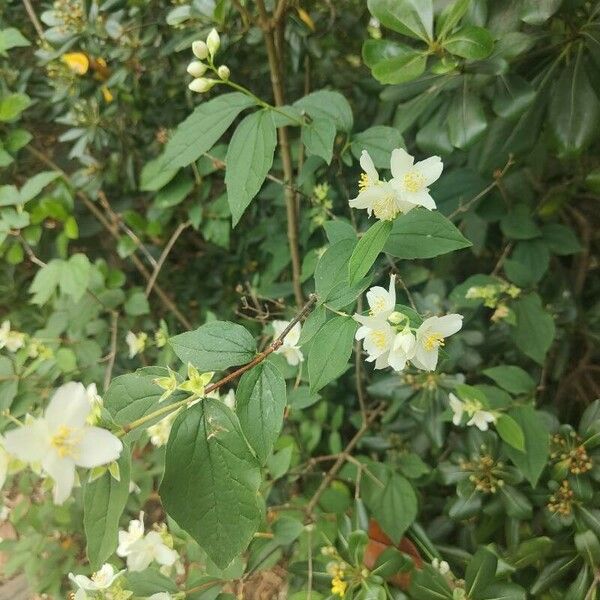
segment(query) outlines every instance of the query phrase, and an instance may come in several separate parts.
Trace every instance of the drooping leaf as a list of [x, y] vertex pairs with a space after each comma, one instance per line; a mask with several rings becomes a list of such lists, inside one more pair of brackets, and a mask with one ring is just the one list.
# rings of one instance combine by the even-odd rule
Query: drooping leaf
[[207, 398], [180, 414], [173, 424], [166, 452], [165, 471], [159, 492], [167, 513], [194, 538], [218, 567], [224, 568], [239, 554], [246, 549], [260, 523], [261, 515], [257, 494], [260, 483], [260, 472], [259, 467], [244, 439], [237, 417], [222, 401]]
[[351, 286], [359, 282], [368, 272], [383, 249], [390, 235], [392, 228], [392, 221], [386, 221], [380, 220], [369, 228], [359, 240], [353, 251], [348, 264], [349, 274], [349, 282]]

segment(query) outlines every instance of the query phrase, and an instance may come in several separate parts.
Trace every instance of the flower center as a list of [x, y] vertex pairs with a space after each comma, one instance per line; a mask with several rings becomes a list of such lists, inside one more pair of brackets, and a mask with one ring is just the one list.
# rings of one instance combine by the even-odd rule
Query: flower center
[[434, 332], [427, 335], [423, 342], [423, 346], [427, 351], [431, 351], [445, 344], [444, 340], [444, 336], [439, 333]]
[[417, 171], [409, 171], [404, 175], [403, 180], [404, 186], [407, 191], [412, 192], [417, 192], [421, 190], [425, 187], [425, 179], [423, 175]]
[[360, 192], [361, 192], [368, 188], [371, 184], [368, 176], [366, 173], [362, 173], [359, 179], [358, 187]]
[[378, 219], [383, 220], [390, 220], [394, 219], [398, 212], [398, 209], [396, 205], [395, 200], [393, 195], [387, 195], [376, 200], [373, 205], [373, 212]]
[[371, 314], [374, 315], [383, 311], [385, 308], [386, 303], [384, 298], [380, 297], [379, 297], [374, 300], [374, 301], [370, 311]]
[[58, 455], [62, 458], [75, 456], [75, 447], [78, 440], [72, 435], [74, 430], [70, 427], [66, 425], [61, 425], [50, 439], [50, 444], [56, 451]]
[[372, 333], [372, 337], [374, 345], [379, 349], [384, 349], [387, 344], [387, 334], [383, 331], [379, 330]]

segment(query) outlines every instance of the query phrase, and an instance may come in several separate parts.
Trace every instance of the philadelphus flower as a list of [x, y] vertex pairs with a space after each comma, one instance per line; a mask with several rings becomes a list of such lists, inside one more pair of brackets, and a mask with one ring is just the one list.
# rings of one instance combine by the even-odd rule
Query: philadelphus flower
[[213, 28], [210, 32], [207, 38], [206, 42], [211, 58], [214, 57], [220, 46], [220, 37], [217, 31]]
[[199, 93], [204, 93], [212, 89], [217, 82], [217, 80], [208, 78], [201, 77], [193, 80], [188, 86], [190, 90]]
[[121, 441], [107, 430], [85, 424], [91, 409], [87, 396], [86, 389], [81, 383], [72, 382], [59, 387], [53, 395], [43, 416], [5, 434], [5, 448], [8, 453], [25, 462], [40, 465], [43, 471], [54, 480], [53, 496], [55, 504], [61, 504], [68, 498], [75, 483], [75, 467], [94, 468], [117, 460], [123, 448]]
[[106, 590], [112, 586], [115, 581], [124, 571], [115, 572], [114, 567], [107, 563], [102, 566], [101, 569], [96, 572], [89, 578], [83, 575], [76, 575], [69, 573], [68, 577], [79, 588], [75, 595], [75, 600], [85, 600], [87, 597], [86, 591], [96, 592], [97, 591]]
[[192, 51], [195, 56], [199, 59], [204, 60], [208, 57], [209, 53], [208, 47], [205, 41], [197, 40], [192, 43]]
[[214, 375], [214, 372], [201, 373], [190, 363], [188, 363], [187, 374], [188, 379], [178, 386], [178, 389], [192, 393], [198, 396], [203, 396], [205, 388]]
[[15, 352], [24, 346], [25, 342], [25, 334], [17, 331], [11, 331], [10, 320], [5, 320], [0, 327], [0, 349], [5, 348], [10, 352]]
[[222, 65], [218, 67], [217, 72], [218, 76], [223, 80], [228, 80], [230, 76], [230, 69], [226, 65]]
[[144, 351], [146, 344], [147, 338], [147, 334], [143, 332], [136, 334], [129, 330], [125, 339], [129, 349], [129, 358], [134, 358], [138, 354]]
[[420, 327], [416, 330], [416, 345], [415, 356], [411, 359], [413, 364], [418, 368], [429, 371], [435, 370], [438, 360], [439, 348], [444, 346], [446, 338], [460, 330], [462, 326], [462, 315], [458, 314], [451, 314], [440, 317], [435, 316], [424, 320]]
[[143, 571], [154, 561], [163, 566], [171, 566], [176, 562], [179, 557], [178, 553], [167, 545], [159, 532], [155, 531], [150, 531], [144, 536], [143, 513], [140, 513], [139, 519], [131, 521], [127, 531], [119, 530], [119, 544], [117, 550], [117, 556], [126, 557], [127, 562], [127, 566], [130, 571]]
[[188, 74], [196, 78], [199, 78], [203, 76], [208, 68], [207, 65], [200, 61], [193, 61], [188, 64], [187, 70]]
[[88, 424], [93, 425], [97, 423], [99, 419], [101, 414], [101, 410], [103, 406], [103, 401], [102, 397], [98, 393], [96, 384], [92, 383], [86, 387], [86, 395], [88, 402], [90, 406], [90, 413], [86, 421]]
[[[300, 323], [296, 323], [284, 338], [283, 343], [274, 353], [283, 354], [289, 365], [296, 366], [304, 360], [303, 354], [298, 345], [297, 346], [301, 332], [301, 327]], [[276, 320], [272, 322], [275, 339], [279, 337], [289, 325], [289, 321]]]
[[178, 410], [171, 413], [166, 417], [155, 424], [147, 428], [147, 431], [150, 437], [150, 442], [156, 447], [161, 447], [167, 444], [172, 426], [173, 423], [179, 411]]
[[457, 426], [461, 424], [463, 416], [466, 413], [470, 418], [466, 426], [475, 426], [482, 431], [487, 431], [490, 423], [495, 423], [496, 417], [492, 412], [484, 410], [482, 404], [476, 400], [469, 400], [462, 402], [455, 394], [449, 393], [449, 401], [450, 407], [453, 413], [452, 423]]
[[147, 600], [172, 600], [172, 596], [167, 592], [159, 592], [147, 598]]
[[381, 180], [368, 151], [363, 150], [360, 160], [360, 164], [364, 172], [361, 176], [359, 183], [359, 195], [349, 202], [351, 207], [362, 209], [367, 209], [369, 215], [374, 214], [379, 220], [392, 220], [400, 213], [406, 213], [418, 206], [422, 206], [431, 210], [437, 206], [429, 194], [427, 186], [439, 178], [443, 167], [441, 160], [437, 155], [412, 165], [415, 159], [402, 149], [394, 149], [391, 156], [390, 167], [393, 178], [389, 181]]

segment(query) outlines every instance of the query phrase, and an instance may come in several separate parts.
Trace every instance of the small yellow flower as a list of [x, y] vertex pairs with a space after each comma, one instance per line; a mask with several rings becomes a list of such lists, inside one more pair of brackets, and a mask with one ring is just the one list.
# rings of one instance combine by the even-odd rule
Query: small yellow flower
[[214, 374], [213, 372], [201, 373], [190, 363], [188, 363], [188, 372], [187, 370], [188, 379], [177, 387], [181, 390], [190, 392], [200, 397], [204, 396], [204, 390], [206, 386], [210, 381]]
[[76, 74], [81, 76], [86, 74], [89, 68], [89, 60], [86, 54], [79, 52], [70, 52], [72, 53], [67, 53], [62, 56], [61, 59], [69, 68], [72, 71]]
[[297, 9], [298, 15], [301, 20], [310, 30], [314, 32], [315, 30], [315, 26], [314, 22], [308, 12], [303, 9], [304, 8], [298, 7]]
[[347, 583], [340, 577], [334, 577], [331, 586], [331, 590], [332, 594], [342, 597], [344, 596], [347, 588]]
[[113, 101], [114, 97], [112, 93], [108, 87], [106, 86], [102, 86], [101, 90], [104, 100], [106, 103], [110, 103]]

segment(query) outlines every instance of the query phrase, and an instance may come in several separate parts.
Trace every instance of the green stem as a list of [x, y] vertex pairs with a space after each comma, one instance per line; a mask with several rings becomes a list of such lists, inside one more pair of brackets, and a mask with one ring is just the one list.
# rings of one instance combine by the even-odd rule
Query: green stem
[[190, 403], [194, 400], [198, 399], [198, 395], [193, 395], [172, 404], [166, 405], [161, 408], [135, 420], [123, 426], [122, 430], [117, 435], [118, 437], [122, 437], [129, 432], [134, 429], [141, 426], [157, 417], [173, 412], [183, 406]]

